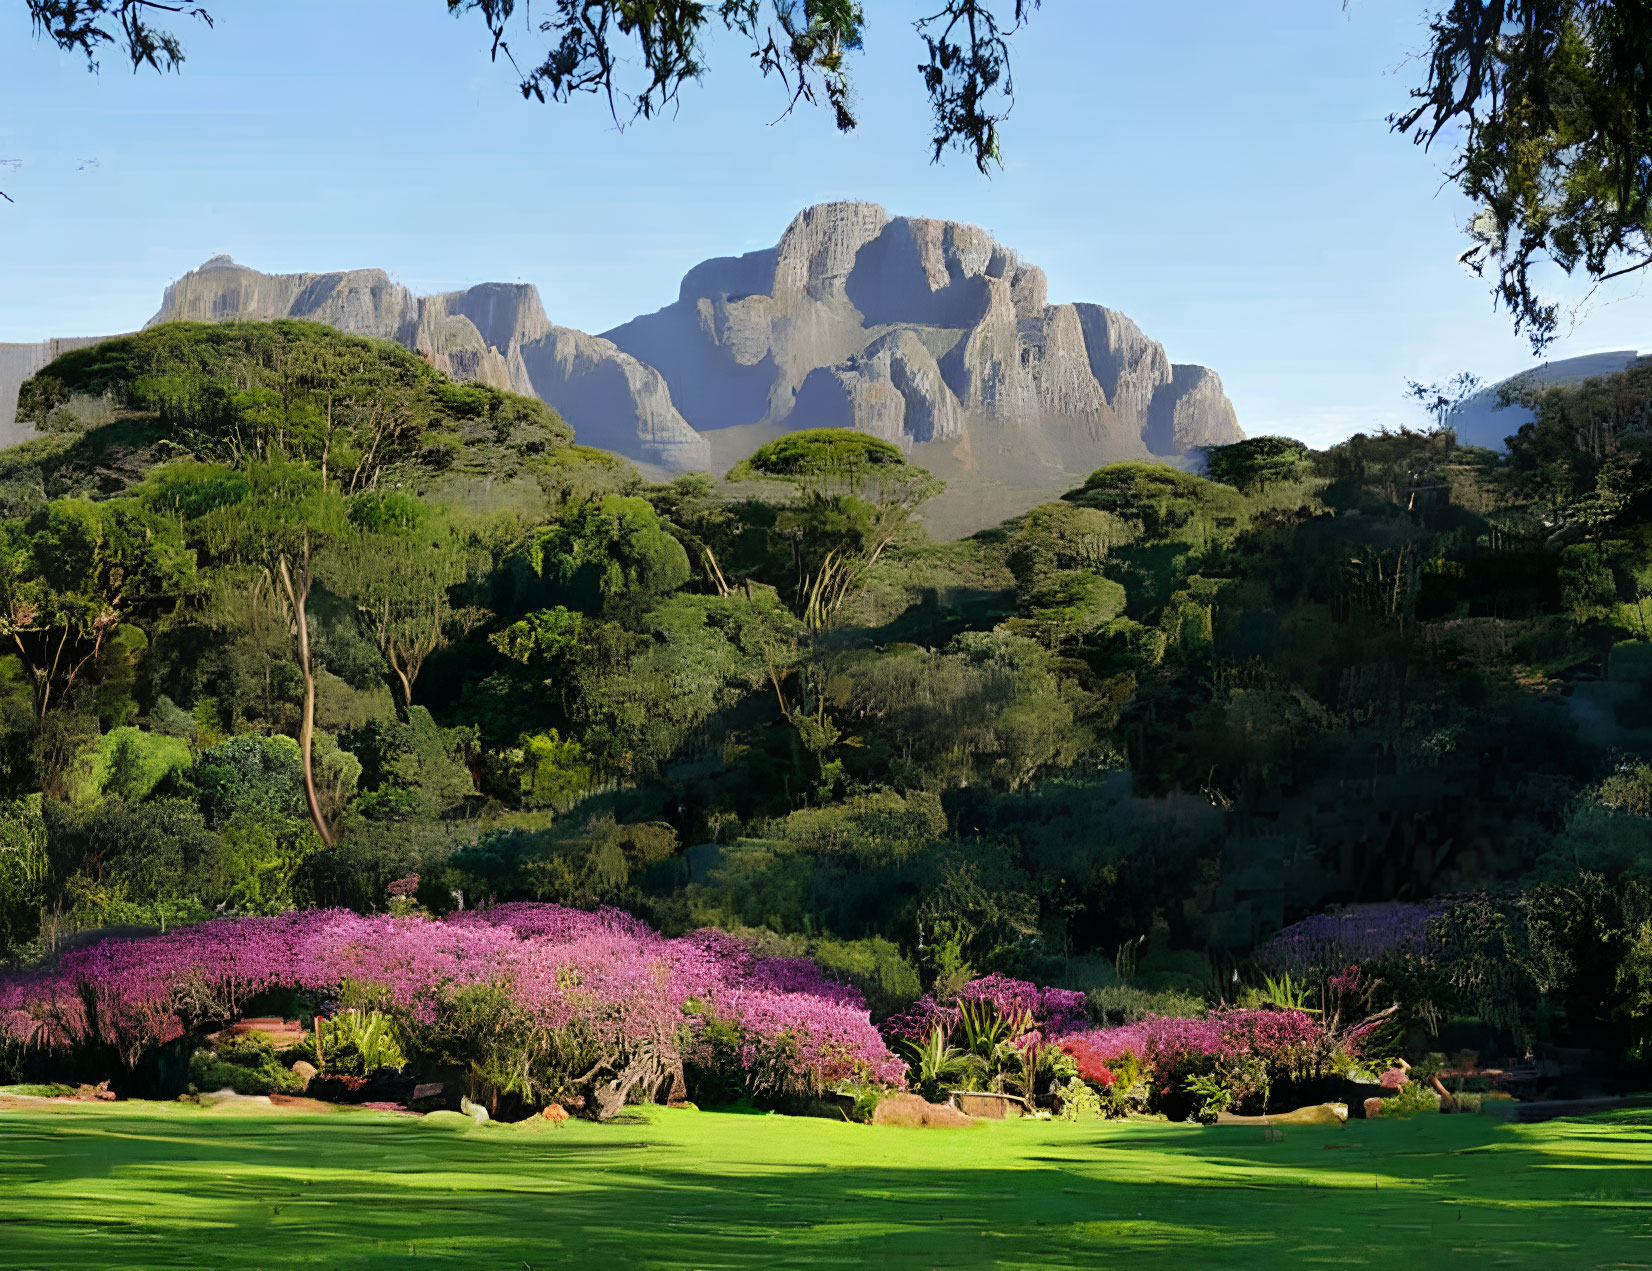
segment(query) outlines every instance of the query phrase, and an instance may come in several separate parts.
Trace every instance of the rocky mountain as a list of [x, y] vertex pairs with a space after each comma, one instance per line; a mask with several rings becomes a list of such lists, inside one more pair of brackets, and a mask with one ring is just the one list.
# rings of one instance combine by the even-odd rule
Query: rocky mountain
[[705, 468], [709, 461], [709, 446], [679, 415], [659, 374], [602, 339], [551, 324], [532, 285], [488, 283], [457, 292], [417, 297], [378, 268], [319, 274], [266, 275], [218, 255], [168, 287], [161, 308], [148, 325], [175, 320], [221, 321], [296, 318], [322, 322], [352, 333], [391, 339], [419, 352], [451, 376], [543, 398], [565, 417], [582, 443], [616, 450], [631, 458], [673, 470]]
[[1461, 443], [1497, 450], [1504, 448], [1506, 438], [1518, 431], [1522, 425], [1534, 420], [1533, 412], [1518, 404], [1501, 405], [1502, 390], [1572, 383], [1625, 370], [1643, 356], [1633, 349], [1601, 352], [1548, 362], [1499, 382], [1475, 394], [1459, 405], [1448, 419]]
[[[1048, 304], [1045, 274], [977, 227], [934, 219], [892, 217], [875, 203], [821, 204], [799, 213], [774, 248], [702, 262], [682, 278], [676, 302], [598, 336], [550, 323], [534, 286], [491, 283], [421, 298], [379, 269], [271, 276], [219, 255], [174, 282], [150, 324], [181, 319], [211, 321], [301, 318], [399, 342], [454, 376], [538, 396], [560, 411], [583, 443], [611, 449], [656, 471], [723, 470], [774, 434], [805, 427], [850, 426], [904, 445], [952, 486], [936, 526], [958, 531], [1023, 509], [1110, 461], [1157, 456], [1175, 462], [1199, 448], [1244, 436], [1215, 371], [1176, 363], [1126, 315], [1092, 304]], [[0, 346], [0, 418], [11, 420], [17, 382], [55, 356], [52, 345]]]
[[1104, 461], [1155, 454], [1172, 456], [1244, 436], [1214, 371], [1176, 365], [1124, 315], [1093, 305], [1048, 305], [1045, 274], [974, 226], [889, 215], [875, 203], [837, 203], [816, 206], [799, 214], [774, 248], [705, 262], [684, 277], [676, 303], [603, 334], [616, 346], [661, 371], [684, 418], [699, 432], [759, 423], [789, 428], [829, 425], [855, 427], [906, 445], [964, 441], [972, 424], [995, 425], [1040, 436], [1086, 472]]

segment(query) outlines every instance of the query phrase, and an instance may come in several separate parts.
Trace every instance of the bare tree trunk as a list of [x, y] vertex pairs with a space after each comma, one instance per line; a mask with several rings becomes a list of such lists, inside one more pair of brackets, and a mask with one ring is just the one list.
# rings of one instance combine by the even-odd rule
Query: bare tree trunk
[[311, 659], [307, 615], [307, 599], [311, 583], [308, 533], [304, 538], [302, 566], [296, 584], [284, 556], [279, 559], [282, 580], [292, 607], [299, 665], [303, 684], [303, 701], [299, 738], [305, 795], [312, 822], [324, 844], [331, 846], [335, 841], [333, 832], [320, 809], [313, 770], [313, 744], [316, 691]]
[[404, 718], [409, 719], [412, 705], [412, 674], [416, 674], [410, 663], [405, 667], [398, 658], [394, 639], [387, 641], [385, 650], [387, 661], [401, 691], [401, 702]]

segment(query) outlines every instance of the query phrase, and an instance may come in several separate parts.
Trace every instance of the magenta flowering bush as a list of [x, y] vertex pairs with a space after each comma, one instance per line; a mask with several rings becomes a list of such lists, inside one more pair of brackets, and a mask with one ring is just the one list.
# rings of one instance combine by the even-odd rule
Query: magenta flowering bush
[[655, 1055], [668, 1066], [690, 1048], [708, 1016], [737, 1030], [745, 1061], [772, 1066], [783, 1056], [789, 1084], [816, 1088], [852, 1076], [898, 1085], [906, 1067], [888, 1051], [857, 991], [829, 979], [807, 959], [758, 958], [744, 941], [709, 930], [670, 940], [629, 915], [613, 910], [586, 912], [539, 904], [514, 904], [454, 915], [447, 920], [323, 911], [219, 920], [139, 940], [111, 940], [68, 955], [49, 973], [0, 978], [0, 1036], [45, 1050], [107, 1044], [131, 1064], [146, 1050], [237, 1017], [250, 999], [275, 988], [334, 994], [345, 985], [366, 986], [381, 1005], [414, 1029], [432, 1023], [456, 993], [477, 987], [497, 990], [539, 1030], [579, 1039], [583, 1053]]
[[1051, 1040], [1080, 1028], [1085, 1021], [1085, 995], [1081, 992], [1041, 986], [999, 974], [994, 974], [968, 982], [951, 997], [939, 1000], [928, 994], [918, 1000], [908, 1010], [883, 1022], [883, 1034], [894, 1042], [920, 1042], [927, 1038], [938, 1023], [949, 1034], [959, 1024], [961, 1002], [990, 1003], [1004, 1020], [1024, 1016], [1030, 1021], [1030, 1029]]

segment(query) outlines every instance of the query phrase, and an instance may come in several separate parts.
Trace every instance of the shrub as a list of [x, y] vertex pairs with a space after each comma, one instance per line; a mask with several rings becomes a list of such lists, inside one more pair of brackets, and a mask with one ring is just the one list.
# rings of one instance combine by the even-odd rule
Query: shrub
[[619, 911], [582, 912], [549, 905], [519, 904], [457, 914], [446, 921], [325, 911], [220, 920], [141, 940], [102, 943], [66, 955], [53, 973], [0, 978], [0, 1025], [15, 1041], [52, 1050], [99, 1044], [113, 1047], [131, 1064], [152, 1049], [216, 1021], [233, 1019], [253, 996], [276, 987], [334, 994], [347, 983], [365, 987], [360, 1003], [394, 1016], [412, 1051], [438, 1063], [469, 1062], [478, 1083], [535, 1100], [581, 1085], [611, 1102], [682, 1061], [709, 1016], [738, 1030], [742, 1040], [738, 1061], [753, 1088], [819, 1089], [855, 1077], [899, 1084], [905, 1066], [890, 1054], [856, 990], [828, 979], [808, 960], [759, 957], [744, 940], [708, 930], [669, 940]]
[[331, 1075], [367, 1076], [382, 1068], [399, 1069], [408, 1063], [394, 1019], [382, 1012], [351, 1007], [338, 1011], [330, 1018], [317, 1018], [315, 1030], [321, 1043], [318, 1053], [315, 1033], [294, 1049], [294, 1054], [310, 1061], [322, 1072]]
[[1197, 1017], [1205, 1013], [1204, 997], [1174, 989], [1152, 991], [1128, 985], [1108, 985], [1091, 989], [1084, 1000], [1090, 1020], [1099, 1025], [1121, 1025], [1138, 1023], [1150, 1016]]
[[1118, 1086], [1123, 1064], [1139, 1065], [1147, 1104], [1161, 1110], [1215, 1114], [1217, 1101], [1212, 1091], [1218, 1088], [1225, 1094], [1224, 1108], [1259, 1096], [1264, 1103], [1275, 1080], [1315, 1078], [1344, 1066], [1359, 1044], [1350, 1034], [1336, 1035], [1304, 1011], [1229, 1009], [1212, 1012], [1202, 1020], [1153, 1016], [1136, 1024], [1098, 1029], [1064, 1038], [1062, 1048], [1083, 1068], [1108, 1071]]
[[191, 1092], [201, 1093], [229, 1089], [241, 1095], [266, 1095], [278, 1093], [294, 1093], [302, 1088], [302, 1081], [282, 1063], [273, 1042], [267, 1035], [255, 1031], [240, 1036], [224, 1038], [215, 1048], [200, 1048], [192, 1054], [187, 1068]]
[[1054, 1091], [1060, 1105], [1060, 1114], [1063, 1119], [1074, 1121], [1099, 1118], [1104, 1112], [1102, 1100], [1096, 1091], [1080, 1077], [1072, 1077]]

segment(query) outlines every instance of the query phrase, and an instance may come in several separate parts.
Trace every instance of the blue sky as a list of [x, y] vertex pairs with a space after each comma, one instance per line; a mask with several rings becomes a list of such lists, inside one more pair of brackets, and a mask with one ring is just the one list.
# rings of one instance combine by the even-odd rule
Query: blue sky
[[[869, 0], [868, 50], [855, 64], [862, 128], [844, 138], [816, 111], [771, 124], [784, 105], [779, 85], [762, 82], [732, 41], [713, 46], [710, 74], [672, 116], [618, 133], [595, 101], [565, 107], [522, 102], [506, 67], [489, 65], [486, 31], [448, 17], [440, 0], [218, 0], [216, 31], [184, 30], [188, 60], [179, 76], [134, 75], [108, 57], [102, 75], [30, 38], [24, 5], [0, 3], [0, 160], [0, 184], [17, 202], [0, 205], [0, 341], [110, 332], [137, 327], [155, 311], [165, 284], [218, 251], [272, 273], [379, 265], [421, 293], [495, 279], [537, 283], [553, 321], [596, 332], [674, 300], [678, 278], [698, 260], [772, 244], [799, 208], [822, 200], [863, 197], [903, 213], [978, 222], [1048, 273], [1052, 301], [1088, 300], [1125, 310], [1178, 361], [1205, 363], [1220, 372], [1248, 432], [1282, 432], [1323, 444], [1356, 429], [1416, 420], [1402, 383], [1467, 370], [1494, 377], [1532, 363], [1481, 282], [1455, 265], [1468, 208], [1439, 178], [1440, 163], [1388, 132], [1383, 117], [1403, 103], [1423, 36], [1422, 7], [1332, 0], [1048, 1], [1015, 43], [1020, 99], [1005, 130], [1006, 168], [985, 180], [963, 158], [928, 164], [928, 120], [910, 22], [924, 3]], [[1632, 280], [1606, 292], [1552, 354], [1652, 345], [1652, 292]]]

